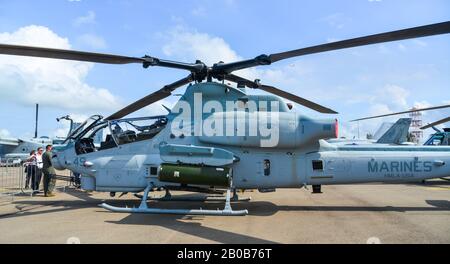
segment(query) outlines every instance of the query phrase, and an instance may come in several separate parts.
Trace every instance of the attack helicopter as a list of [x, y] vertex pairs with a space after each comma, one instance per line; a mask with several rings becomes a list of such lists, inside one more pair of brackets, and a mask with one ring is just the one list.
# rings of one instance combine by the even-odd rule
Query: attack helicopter
[[[446, 22], [372, 35], [267, 55], [263, 54], [252, 59], [226, 63], [222, 62], [209, 66], [198, 60], [194, 64], [165, 60], [150, 56], [134, 57], [27, 46], [0, 44], [0, 54], [84, 61], [111, 64], [123, 64], [136, 63], [146, 68], [157, 66], [189, 71], [189, 75], [150, 94], [105, 118], [99, 115], [92, 116], [68, 136], [64, 146], [56, 149], [53, 156], [54, 166], [58, 169], [69, 169], [82, 175], [82, 189], [102, 192], [143, 193], [139, 208], [118, 207], [107, 204], [100, 205], [105, 209], [116, 212], [167, 214], [210, 215], [246, 215], [248, 210], [232, 210], [231, 199], [239, 200], [235, 190], [244, 189], [257, 189], [263, 192], [273, 191], [277, 188], [300, 188], [313, 185], [313, 192], [320, 192], [321, 185], [332, 184], [350, 184], [372, 182], [385, 182], [394, 183], [444, 177], [450, 174], [450, 147], [404, 146], [387, 146], [374, 144], [367, 146], [341, 146], [328, 143], [324, 140], [338, 137], [338, 123], [336, 118], [312, 119], [289, 110], [283, 98], [325, 114], [338, 114], [334, 110], [256, 80], [252, 81], [234, 74], [235, 71], [273, 63], [295, 57], [374, 44], [450, 33], [450, 21]], [[148, 207], [149, 193], [159, 188], [166, 189], [166, 200], [175, 199], [169, 191], [178, 190], [213, 193], [219, 190], [226, 191], [225, 206], [223, 210], [168, 209]], [[188, 85], [183, 95], [167, 115], [133, 118], [124, 118], [129, 114], [171, 95], [176, 89]], [[270, 95], [251, 95], [239, 87], [262, 90]], [[104, 135], [103, 141], [97, 146], [92, 142], [98, 132]], [[223, 81], [237, 82], [238, 88], [227, 85]]]

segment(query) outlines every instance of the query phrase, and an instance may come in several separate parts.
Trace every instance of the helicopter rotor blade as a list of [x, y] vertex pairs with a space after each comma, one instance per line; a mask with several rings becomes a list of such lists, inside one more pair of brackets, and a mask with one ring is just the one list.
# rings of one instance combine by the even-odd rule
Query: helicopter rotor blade
[[112, 120], [121, 118], [127, 115], [143, 108], [147, 106], [160, 100], [170, 96], [174, 90], [180, 87], [193, 81], [193, 75], [191, 74], [186, 77], [171, 84], [165, 86], [161, 89], [148, 95], [129, 105], [120, 110], [104, 119], [107, 120]]
[[375, 44], [396, 41], [414, 38], [417, 38], [450, 33], [450, 21], [434, 24], [400, 30], [383, 33], [356, 38], [334, 42], [311, 47], [273, 54], [270, 55], [271, 61], [274, 62], [293, 57], [306, 55], [323, 52], [355, 47]]
[[258, 89], [277, 95], [281, 97], [297, 103], [306, 107], [312, 109], [321, 113], [332, 114], [337, 114], [337, 112], [333, 110], [298, 96], [284, 91], [272, 86], [265, 85], [259, 84], [261, 83], [251, 81], [247, 79], [235, 75], [229, 74], [224, 76], [224, 79], [234, 82], [243, 84], [249, 88]]
[[309, 108], [321, 113], [330, 114], [337, 114], [339, 113], [329, 108], [325, 107], [313, 102], [303, 98], [290, 93], [284, 91], [272, 86], [262, 85], [258, 88], [265, 91], [279, 96], [292, 101]]
[[255, 82], [244, 78], [233, 74], [228, 74], [224, 76], [224, 79], [235, 83], [244, 85], [247, 87], [256, 89], [259, 88], [259, 85]]
[[390, 116], [403, 114], [415, 112], [426, 111], [439, 109], [446, 108], [450, 107], [450, 105], [441, 105], [443, 106], [439, 106], [424, 108], [420, 108], [408, 110], [406, 111], [398, 112], [387, 114], [375, 116], [362, 118], [349, 121], [350, 122], [360, 121], [364, 120], [373, 119], [377, 118]]
[[423, 130], [426, 129], [442, 124], [448, 122], [450, 122], [450, 117], [445, 118], [440, 120], [427, 125], [420, 128], [421, 129]]
[[278, 61], [295, 57], [331, 51], [369, 45], [395, 41], [431, 36], [450, 33], [450, 21], [394, 31], [372, 35], [323, 44], [294, 50], [267, 55], [263, 54], [253, 59], [246, 60], [229, 63], [221, 63], [213, 66], [213, 70], [218, 73], [230, 73], [234, 71], [257, 66], [260, 65], [268, 65]]
[[57, 59], [72, 60], [103, 63], [112, 64], [142, 63], [145, 61], [143, 58], [139, 58], [122, 56], [107, 54], [94, 53], [69, 50], [47, 48], [27, 46], [16, 45], [0, 44], [0, 54], [11, 55], [26, 56], [48, 58]]
[[0, 54], [8, 55], [25, 56], [68, 60], [72, 60], [90, 62], [110, 64], [119, 64], [142, 63], [144, 67], [153, 66], [157, 66], [181, 69], [188, 70], [192, 72], [200, 71], [205, 66], [201, 63], [192, 64], [159, 59], [154, 57], [146, 56], [141, 58], [116, 55], [69, 50], [48, 48], [16, 45], [0, 44]]

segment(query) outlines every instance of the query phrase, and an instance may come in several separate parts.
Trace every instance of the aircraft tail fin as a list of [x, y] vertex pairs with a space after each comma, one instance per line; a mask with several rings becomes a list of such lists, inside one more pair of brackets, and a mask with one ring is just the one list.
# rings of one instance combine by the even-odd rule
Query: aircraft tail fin
[[409, 130], [411, 123], [411, 118], [401, 118], [378, 139], [377, 143], [390, 144], [400, 144], [407, 141]]

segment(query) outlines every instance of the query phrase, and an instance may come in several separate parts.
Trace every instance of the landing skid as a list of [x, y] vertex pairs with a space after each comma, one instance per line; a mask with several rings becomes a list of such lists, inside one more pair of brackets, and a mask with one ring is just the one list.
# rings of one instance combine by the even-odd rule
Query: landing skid
[[[220, 195], [209, 196], [197, 197], [182, 197], [172, 196], [172, 195], [168, 189], [166, 189], [166, 192], [164, 196], [158, 197], [148, 197], [147, 201], [148, 200], [161, 201], [176, 201], [185, 202], [183, 201], [189, 202], [193, 201], [197, 202], [212, 201], [222, 201], [226, 202], [226, 197], [224, 197]], [[233, 194], [233, 195], [230, 200], [233, 201], [242, 201], [247, 202], [251, 200], [251, 197], [244, 198], [240, 198], [237, 194], [235, 190], [234, 189]], [[138, 194], [134, 194], [134, 196], [142, 200], [143, 196], [143, 195]]]
[[242, 216], [248, 214], [248, 210], [232, 210], [230, 202], [231, 198], [230, 191], [228, 188], [225, 201], [225, 206], [223, 210], [214, 210], [192, 209], [169, 209], [153, 208], [149, 208], [147, 204], [147, 200], [149, 199], [148, 195], [152, 187], [150, 184], [145, 190], [141, 200], [141, 205], [137, 208], [117, 207], [109, 205], [105, 203], [101, 204], [100, 206], [105, 209], [113, 212], [130, 213], [136, 213], [159, 214], [166, 214], [189, 215], [204, 215], [227, 216]]

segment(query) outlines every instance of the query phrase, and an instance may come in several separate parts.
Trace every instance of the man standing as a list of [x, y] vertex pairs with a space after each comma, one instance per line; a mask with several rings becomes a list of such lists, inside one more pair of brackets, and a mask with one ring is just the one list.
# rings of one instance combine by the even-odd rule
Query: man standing
[[43, 165], [44, 181], [44, 193], [45, 197], [51, 197], [56, 196], [53, 194], [53, 190], [55, 186], [56, 182], [56, 173], [54, 168], [52, 164], [52, 145], [47, 145], [46, 147], [46, 151], [42, 156]]
[[39, 188], [42, 176], [43, 164], [43, 149], [44, 148], [40, 147], [37, 149], [36, 158], [36, 162], [37, 168], [36, 166], [35, 176], [32, 183], [33, 185], [34, 183], [33, 187], [34, 193], [38, 193], [39, 192]]
[[36, 160], [36, 151], [34, 150], [32, 150], [28, 159], [27, 159], [25, 167], [26, 177], [25, 189], [28, 189], [30, 180], [31, 180], [31, 184], [33, 191], [34, 189], [34, 181], [36, 170], [37, 165]]

